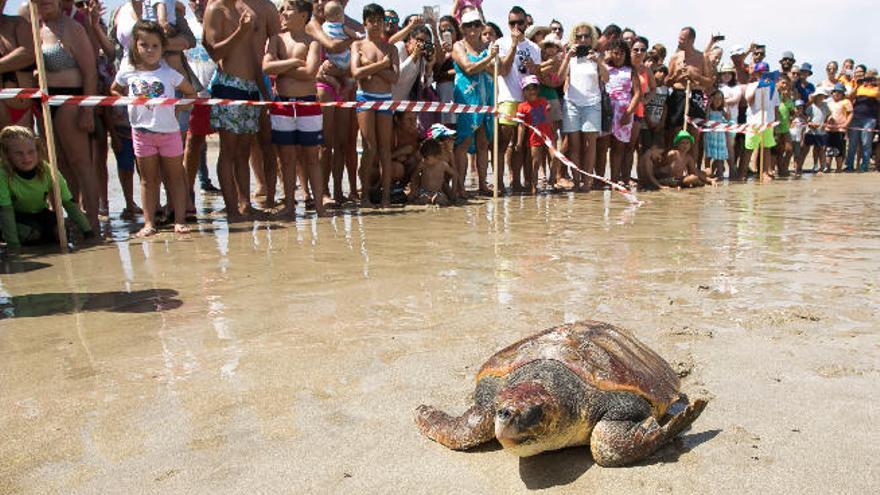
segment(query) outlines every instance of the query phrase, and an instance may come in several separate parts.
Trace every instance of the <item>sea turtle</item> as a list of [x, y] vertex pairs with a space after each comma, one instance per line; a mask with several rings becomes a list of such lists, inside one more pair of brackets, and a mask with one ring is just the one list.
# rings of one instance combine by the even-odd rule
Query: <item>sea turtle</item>
[[[522, 340], [498, 352], [483, 365], [476, 377], [475, 404], [460, 416], [454, 417], [425, 404], [416, 409], [415, 421], [422, 434], [451, 449], [467, 450], [496, 438], [507, 451], [522, 457], [567, 447], [589, 445], [595, 462], [603, 466], [623, 466], [644, 458], [689, 426], [703, 411], [707, 401], [698, 399], [690, 403], [679, 392], [679, 379], [668, 363], [625, 330], [609, 324], [595, 321], [581, 321], [552, 328]], [[667, 410], [680, 399], [684, 409], [667, 415]]]

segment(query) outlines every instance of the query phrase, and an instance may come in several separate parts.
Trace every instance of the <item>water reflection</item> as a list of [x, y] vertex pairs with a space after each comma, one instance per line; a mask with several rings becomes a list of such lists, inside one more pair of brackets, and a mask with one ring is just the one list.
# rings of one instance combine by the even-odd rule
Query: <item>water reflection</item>
[[149, 289], [129, 292], [118, 291], [102, 292], [69, 292], [32, 294], [7, 297], [0, 297], [0, 319], [38, 317], [63, 314], [100, 311], [122, 313], [145, 313], [166, 311], [179, 308], [183, 305], [183, 301], [177, 298], [178, 291], [171, 289]]

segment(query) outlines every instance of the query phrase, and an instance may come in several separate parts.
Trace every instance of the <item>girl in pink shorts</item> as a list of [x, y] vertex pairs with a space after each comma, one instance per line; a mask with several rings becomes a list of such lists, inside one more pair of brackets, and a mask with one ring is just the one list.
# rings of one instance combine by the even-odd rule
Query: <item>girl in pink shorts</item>
[[[183, 165], [183, 144], [174, 106], [129, 105], [129, 115], [132, 131], [133, 147], [141, 180], [141, 191], [144, 214], [144, 227], [134, 236], [143, 238], [157, 233], [155, 219], [159, 203], [159, 189], [161, 181], [164, 177], [169, 200], [174, 211], [174, 232], [179, 233], [190, 232], [186, 223], [186, 183]], [[175, 98], [175, 90], [180, 92], [184, 98], [193, 98], [197, 95], [191, 84], [179, 73], [164, 62], [162, 56], [166, 43], [165, 33], [157, 22], [141, 20], [136, 23], [133, 29], [129, 59], [131, 64], [123, 64], [116, 76], [111, 92], [119, 97], [127, 95], [150, 98]]]

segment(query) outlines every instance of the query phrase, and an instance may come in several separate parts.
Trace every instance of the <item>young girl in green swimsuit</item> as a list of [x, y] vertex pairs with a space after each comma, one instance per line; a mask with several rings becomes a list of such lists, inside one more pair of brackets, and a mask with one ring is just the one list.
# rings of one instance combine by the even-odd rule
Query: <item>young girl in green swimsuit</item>
[[[52, 179], [49, 167], [38, 150], [37, 139], [29, 128], [18, 126], [9, 126], [0, 131], [0, 231], [9, 251], [17, 252], [22, 245], [57, 242], [56, 217], [54, 212], [49, 210], [49, 205], [52, 201]], [[86, 239], [94, 236], [90, 223], [73, 199], [65, 180], [59, 173], [58, 178], [62, 201], [62, 206], [70, 218], [83, 233]]]

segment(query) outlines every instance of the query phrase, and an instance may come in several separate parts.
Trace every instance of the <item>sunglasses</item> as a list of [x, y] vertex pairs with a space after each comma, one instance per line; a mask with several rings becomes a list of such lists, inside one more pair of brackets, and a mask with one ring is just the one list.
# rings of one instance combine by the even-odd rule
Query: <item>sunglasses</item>
[[765, 52], [754, 52], [754, 55], [757, 56], [763, 57], [765, 56]]
[[512, 20], [514, 21], [509, 21], [509, 25], [512, 26], [522, 26], [526, 24], [526, 21], [524, 20]]
[[592, 39], [592, 35], [588, 34], [578, 34], [580, 35], [576, 35], [575, 38], [577, 40], [587, 40]]
[[386, 16], [384, 19], [386, 23], [398, 24], [399, 20], [399, 18], [395, 17], [390, 17]]
[[464, 29], [469, 29], [480, 28], [484, 25], [481, 21], [474, 21], [466, 23], [465, 23], [460, 26]]
[[632, 48], [632, 52], [637, 53], [646, 53], [647, 51], [647, 49], [643, 48]]
[[783, 62], [794, 62], [794, 59], [788, 58], [784, 58], [779, 61]]

